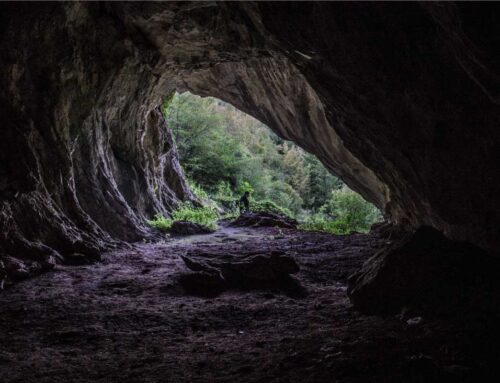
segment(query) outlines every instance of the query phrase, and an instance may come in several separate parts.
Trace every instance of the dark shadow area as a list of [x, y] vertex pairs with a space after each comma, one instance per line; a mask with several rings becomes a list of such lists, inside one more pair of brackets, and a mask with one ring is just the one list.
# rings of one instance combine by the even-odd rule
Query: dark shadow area
[[500, 308], [497, 303], [497, 299], [500, 295], [500, 286], [497, 281], [500, 270], [500, 258], [499, 254], [489, 252], [467, 243], [451, 241], [433, 228], [423, 227], [412, 234], [408, 234], [373, 256], [370, 261], [359, 271], [349, 278], [349, 296], [359, 310], [371, 313], [394, 313], [404, 307], [408, 310], [424, 313], [428, 316], [444, 317], [449, 316], [458, 316], [471, 314], [500, 320]]

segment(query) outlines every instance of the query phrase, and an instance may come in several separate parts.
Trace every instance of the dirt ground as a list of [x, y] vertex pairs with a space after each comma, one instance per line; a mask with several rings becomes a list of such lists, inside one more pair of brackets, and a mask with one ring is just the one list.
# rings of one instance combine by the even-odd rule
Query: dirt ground
[[[20, 283], [0, 293], [0, 382], [261, 382], [394, 382], [467, 381], [491, 375], [498, 349], [496, 338], [489, 335], [489, 329], [498, 325], [478, 322], [472, 328], [470, 319], [401, 319], [397, 316], [384, 317], [360, 315], [352, 307], [346, 295], [346, 278], [385, 242], [374, 234], [342, 236], [274, 229], [225, 228], [213, 234], [171, 240], [150, 244], [136, 244], [130, 249], [104, 254], [102, 262], [87, 266], [57, 266], [54, 271]], [[188, 272], [179, 255], [193, 248], [236, 252], [241, 249], [284, 250], [293, 252], [302, 270], [294, 276], [307, 291], [306, 297], [292, 297], [279, 290], [229, 291], [210, 299], [186, 295], [177, 282], [178, 275]]]

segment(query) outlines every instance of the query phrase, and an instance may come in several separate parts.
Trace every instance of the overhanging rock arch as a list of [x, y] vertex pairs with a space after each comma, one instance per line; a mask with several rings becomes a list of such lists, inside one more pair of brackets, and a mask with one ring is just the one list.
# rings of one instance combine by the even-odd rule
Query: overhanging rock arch
[[[100, 251], [119, 240], [133, 241], [149, 235], [144, 219], [155, 212], [167, 213], [179, 199], [191, 199], [160, 109], [163, 98], [175, 89], [189, 89], [198, 94], [218, 96], [269, 124], [274, 130], [312, 152], [356, 190], [385, 210], [394, 222], [410, 228], [429, 224], [454, 239], [466, 240], [491, 249], [499, 247], [500, 195], [498, 148], [500, 113], [498, 102], [498, 41], [480, 37], [498, 35], [496, 24], [486, 22], [479, 26], [470, 19], [470, 5], [363, 4], [303, 3], [117, 3], [102, 4], [70, 3], [47, 5], [2, 5], [1, 107], [4, 124], [0, 134], [0, 204], [1, 254], [23, 258], [34, 269], [51, 266], [58, 257], [81, 253], [97, 258]], [[472, 8], [474, 15], [493, 10]]]
[[342, 141], [327, 120], [323, 106], [317, 95], [294, 65], [284, 58], [251, 59], [249, 62], [223, 63], [208, 69], [196, 72], [177, 81], [176, 88], [181, 91], [188, 90], [201, 96], [213, 96], [228, 102], [265, 123], [283, 138], [294, 141], [320, 158], [329, 169], [344, 180], [351, 187], [361, 193], [369, 200], [383, 210], [389, 198], [389, 193], [385, 185], [343, 145]]

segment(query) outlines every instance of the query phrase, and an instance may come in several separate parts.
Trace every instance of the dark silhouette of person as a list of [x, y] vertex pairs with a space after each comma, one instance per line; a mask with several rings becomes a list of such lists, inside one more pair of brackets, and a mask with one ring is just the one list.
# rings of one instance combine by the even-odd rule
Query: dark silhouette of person
[[[240, 214], [244, 212], [248, 212], [250, 211], [249, 206], [249, 192], [247, 191], [245, 191], [243, 195], [240, 199], [239, 202]], [[242, 206], [243, 204], [243, 208], [242, 210]]]

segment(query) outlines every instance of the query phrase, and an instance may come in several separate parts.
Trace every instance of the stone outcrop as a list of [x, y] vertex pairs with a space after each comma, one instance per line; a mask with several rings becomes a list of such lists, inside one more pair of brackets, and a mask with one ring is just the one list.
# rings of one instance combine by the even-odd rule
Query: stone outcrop
[[358, 310], [368, 313], [397, 313], [406, 308], [419, 311], [440, 312], [469, 309], [470, 312], [476, 312], [480, 309], [500, 314], [496, 302], [500, 292], [498, 285], [498, 272], [500, 268], [500, 259], [470, 244], [451, 241], [432, 228], [422, 227], [414, 233], [409, 234], [389, 247], [380, 251], [367, 261], [361, 269], [349, 278], [348, 296]]
[[145, 220], [157, 212], [165, 214], [180, 200], [193, 198], [184, 181], [174, 145], [158, 104], [151, 103], [149, 95], [155, 84], [141, 47], [125, 37], [105, 7], [77, 4], [73, 6], [33, 4], [29, 5], [2, 5], [1, 64], [1, 102], [3, 126], [0, 132], [0, 253], [21, 259], [27, 270], [49, 268], [57, 261], [72, 263], [83, 255], [89, 260], [98, 259], [101, 250], [117, 245], [122, 241], [136, 241], [150, 234]]
[[293, 140], [317, 156], [331, 170], [384, 211], [390, 221], [409, 230], [427, 224], [454, 240], [464, 240], [489, 249], [500, 249], [500, 162], [498, 152], [500, 137], [499, 75], [498, 6], [469, 4], [370, 4], [295, 2], [228, 3], [204, 2], [1, 4], [0, 107], [3, 125], [0, 131], [0, 254], [19, 259], [26, 266], [47, 267], [77, 253], [96, 260], [103, 249], [151, 235], [144, 220], [159, 212], [166, 215], [178, 201], [193, 198], [184, 181], [173, 142], [161, 113], [161, 104], [175, 89], [219, 97], [265, 122], [282, 137]]
[[296, 281], [290, 278], [290, 274], [298, 273], [299, 267], [292, 256], [282, 251], [272, 251], [268, 253], [241, 253], [237, 254], [217, 253], [198, 251], [181, 256], [186, 266], [195, 273], [181, 275], [179, 282], [186, 292], [193, 295], [210, 296], [215, 296], [228, 289], [257, 289], [280, 288], [289, 293], [301, 291], [300, 287]]

